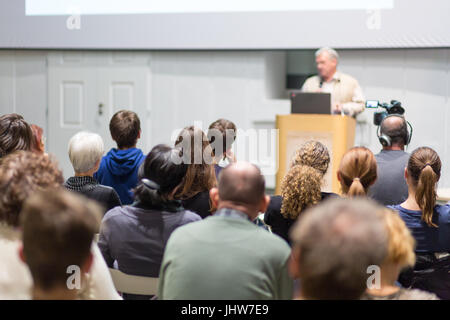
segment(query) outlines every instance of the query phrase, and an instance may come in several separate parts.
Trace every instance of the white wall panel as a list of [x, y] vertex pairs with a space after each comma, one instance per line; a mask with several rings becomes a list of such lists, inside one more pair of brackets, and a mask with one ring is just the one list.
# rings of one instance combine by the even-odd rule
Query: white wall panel
[[[175, 129], [201, 121], [204, 130], [213, 121], [220, 117], [231, 119], [242, 129], [257, 128], [273, 128], [275, 115], [289, 113], [290, 101], [282, 98], [285, 78], [286, 63], [297, 70], [310, 70], [314, 61], [310, 51], [311, 62], [304, 57], [296, 62], [294, 54], [281, 51], [161, 51], [155, 52], [69, 51], [56, 55], [46, 51], [0, 51], [0, 110], [2, 114], [16, 111], [24, 115], [26, 119], [42, 126], [47, 133], [46, 120], [49, 61], [53, 71], [62, 76], [65, 66], [73, 74], [81, 71], [78, 66], [83, 65], [83, 72], [90, 72], [89, 83], [105, 80], [105, 88], [94, 94], [106, 96], [88, 107], [96, 109], [99, 102], [113, 101], [114, 108], [127, 104], [133, 104], [130, 92], [135, 85], [140, 85], [139, 92], [145, 91], [148, 98], [140, 98], [147, 105], [139, 107], [148, 111], [140, 113], [145, 139], [143, 146], [145, 153], [156, 143], [170, 143], [171, 135]], [[441, 187], [450, 187], [450, 170], [446, 164], [450, 159], [449, 137], [450, 133], [449, 93], [450, 89], [449, 66], [449, 49], [391, 50], [340, 50], [340, 70], [357, 77], [367, 98], [385, 101], [396, 99], [401, 101], [414, 128], [413, 138], [409, 151], [420, 145], [433, 146], [440, 154], [443, 164]], [[368, 146], [374, 153], [382, 149], [376, 138], [372, 117], [373, 112], [368, 110], [359, 119], [356, 143]], [[64, 149], [57, 152], [62, 156], [66, 154], [67, 140], [56, 145]], [[272, 178], [268, 176], [268, 187], [273, 186]], [[108, 123], [105, 115], [103, 126]], [[58, 139], [54, 136], [47, 139]]]

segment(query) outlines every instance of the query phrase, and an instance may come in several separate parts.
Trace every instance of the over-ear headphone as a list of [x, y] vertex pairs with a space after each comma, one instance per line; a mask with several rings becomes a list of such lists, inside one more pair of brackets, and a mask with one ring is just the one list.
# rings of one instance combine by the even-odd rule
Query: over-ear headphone
[[383, 147], [388, 147], [392, 145], [392, 138], [384, 134], [381, 134], [381, 126], [384, 120], [390, 117], [399, 117], [404, 119], [406, 124], [407, 124], [407, 128], [409, 127], [409, 132], [408, 129], [407, 130], [406, 135], [404, 138], [406, 147], [410, 142], [412, 137], [413, 129], [411, 124], [407, 121], [406, 120], [403, 115], [397, 114], [391, 114], [383, 118], [383, 119], [377, 129], [377, 136], [379, 140], [379, 141]]

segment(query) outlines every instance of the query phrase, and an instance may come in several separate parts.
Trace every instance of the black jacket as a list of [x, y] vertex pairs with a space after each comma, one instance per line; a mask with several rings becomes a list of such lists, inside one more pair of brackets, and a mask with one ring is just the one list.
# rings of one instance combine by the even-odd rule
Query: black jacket
[[[286, 218], [281, 214], [282, 198], [281, 196], [272, 196], [268, 207], [264, 215], [264, 222], [271, 227], [272, 233], [276, 234], [285, 240], [290, 245], [289, 231], [293, 224], [295, 223], [296, 219], [290, 219]], [[330, 196], [339, 196], [333, 193], [328, 193], [322, 192], [321, 194], [322, 200]]]
[[122, 205], [119, 197], [116, 191], [112, 188], [107, 186], [101, 185], [92, 177], [86, 176], [80, 177], [72, 177], [67, 180], [64, 185], [68, 190], [74, 191], [79, 193], [89, 198], [98, 202], [105, 209], [104, 213], [117, 206], [121, 206]]
[[210, 204], [209, 191], [203, 191], [188, 199], [182, 200], [182, 204], [184, 208], [200, 215], [202, 219], [203, 219], [211, 215], [211, 209]]
[[441, 299], [450, 300], [450, 256], [439, 259], [432, 253], [416, 253], [416, 262], [414, 267], [405, 270], [400, 274], [399, 279], [400, 284], [405, 287], [410, 288], [418, 289], [434, 293]]

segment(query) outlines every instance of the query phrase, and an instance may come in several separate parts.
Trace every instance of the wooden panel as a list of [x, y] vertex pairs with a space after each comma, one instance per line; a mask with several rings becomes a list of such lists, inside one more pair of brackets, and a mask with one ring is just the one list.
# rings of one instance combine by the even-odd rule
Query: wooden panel
[[[291, 162], [296, 152], [302, 144], [308, 141], [313, 140], [320, 142], [327, 147], [329, 151], [330, 156], [331, 160], [333, 156], [332, 139], [332, 132], [303, 131], [294, 130], [296, 131], [287, 131], [285, 165], [286, 170], [290, 169]], [[324, 178], [325, 183], [322, 188], [322, 191], [327, 192], [332, 192], [332, 181], [333, 163], [330, 163], [329, 168]]]
[[340, 188], [336, 173], [341, 159], [344, 153], [353, 146], [354, 142], [356, 121], [353, 118], [345, 116], [321, 115], [305, 114], [307, 115], [295, 114], [290, 115], [276, 115], [276, 127], [279, 131], [279, 150], [276, 194], [281, 194], [281, 181], [289, 169], [289, 165], [293, 152], [300, 147], [301, 142], [308, 140], [317, 140], [324, 143], [329, 149], [331, 160], [329, 171], [331, 175], [331, 192], [340, 193]]

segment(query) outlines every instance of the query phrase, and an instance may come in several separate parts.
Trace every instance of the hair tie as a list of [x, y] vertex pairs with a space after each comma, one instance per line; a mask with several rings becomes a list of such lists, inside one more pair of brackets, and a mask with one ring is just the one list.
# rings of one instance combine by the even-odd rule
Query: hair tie
[[353, 177], [353, 181], [360, 181], [360, 178], [359, 177], [355, 177], [354, 179]]
[[145, 187], [146, 187], [153, 190], [160, 190], [160, 185], [151, 180], [146, 178], [142, 178], [141, 181]]
[[[426, 163], [421, 169], [421, 171], [427, 166], [433, 167], [431, 165], [430, 163]], [[432, 168], [432, 169], [433, 169], [434, 168]]]

